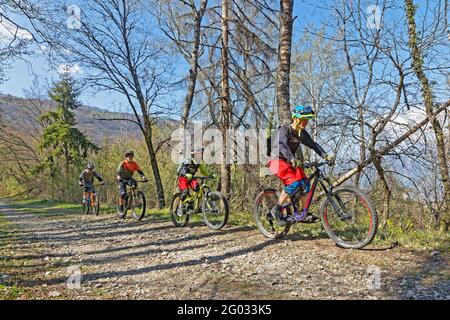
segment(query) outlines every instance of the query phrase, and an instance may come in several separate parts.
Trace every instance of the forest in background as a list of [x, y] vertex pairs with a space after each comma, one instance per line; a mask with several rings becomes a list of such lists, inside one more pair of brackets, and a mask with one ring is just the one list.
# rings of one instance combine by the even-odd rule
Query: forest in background
[[[0, 34], [0, 79], [5, 80], [14, 61], [38, 54], [45, 55], [55, 68], [65, 66], [60, 79], [49, 84], [37, 80], [22, 102], [4, 96], [0, 97], [0, 174], [2, 195], [21, 194], [33, 197], [79, 202], [81, 193], [77, 183], [78, 174], [88, 161], [93, 161], [108, 183], [101, 191], [105, 201], [113, 205], [116, 195], [115, 170], [126, 149], [133, 149], [150, 182], [145, 188], [150, 207], [163, 208], [168, 206], [175, 188], [177, 164], [171, 161], [171, 135], [174, 129], [189, 127], [195, 121], [202, 121], [204, 128], [272, 130], [289, 121], [291, 107], [296, 104], [311, 104], [317, 114], [317, 120], [310, 125], [311, 134], [325, 149], [336, 155], [338, 165], [330, 170], [337, 184], [350, 183], [358, 185], [372, 196], [381, 217], [381, 226], [409, 230], [448, 229], [450, 225], [450, 194], [449, 163], [450, 151], [449, 90], [449, 62], [448, 1], [378, 1], [375, 8], [370, 1], [323, 1], [320, 6], [299, 0], [304, 10], [314, 10], [328, 18], [323, 22], [292, 31], [298, 22], [293, 14], [293, 0], [213, 0], [189, 1], [177, 0], [145, 1], [131, 0], [79, 1], [78, 6], [72, 8], [61, 1], [21, 1], [1, 0], [0, 16], [12, 34]], [[219, 188], [228, 195], [233, 213], [250, 211], [256, 193], [270, 182], [277, 187], [276, 179], [263, 180], [260, 176], [260, 165], [224, 165], [213, 168], [221, 177]], [[87, 127], [82, 116], [75, 119], [74, 114], [83, 108], [78, 96], [89, 87], [102, 91], [118, 93], [125, 98], [127, 113], [91, 113], [98, 123], [108, 123], [118, 130], [98, 138], [96, 126]], [[5, 112], [7, 104], [16, 104], [21, 121], [12, 121]], [[310, 160], [315, 156], [305, 149], [298, 155]], [[37, 53], [36, 46], [45, 49]]]

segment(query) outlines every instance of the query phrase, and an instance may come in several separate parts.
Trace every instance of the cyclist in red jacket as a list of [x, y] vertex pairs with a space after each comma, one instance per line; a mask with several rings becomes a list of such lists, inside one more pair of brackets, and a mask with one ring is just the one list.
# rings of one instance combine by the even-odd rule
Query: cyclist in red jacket
[[117, 172], [117, 180], [119, 183], [119, 206], [123, 209], [125, 204], [126, 186], [133, 180], [133, 176], [134, 172], [138, 172], [141, 176], [144, 181], [148, 181], [140, 167], [134, 160], [134, 155], [135, 157], [134, 151], [129, 151], [125, 153], [125, 160], [122, 161], [118, 167]]

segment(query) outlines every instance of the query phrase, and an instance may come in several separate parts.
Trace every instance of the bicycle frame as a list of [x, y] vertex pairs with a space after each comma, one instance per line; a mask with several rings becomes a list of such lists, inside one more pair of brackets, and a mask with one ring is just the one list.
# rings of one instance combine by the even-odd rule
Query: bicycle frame
[[210, 190], [209, 186], [203, 181], [206, 180], [206, 177], [193, 177], [196, 179], [202, 180], [198, 191], [194, 192], [194, 194], [186, 198], [182, 203], [186, 203], [190, 201], [196, 201], [196, 205], [194, 209], [194, 213], [196, 210], [197, 212], [200, 207], [201, 201], [204, 197]]
[[138, 182], [142, 182], [144, 181], [131, 180], [129, 184], [128, 182], [126, 185], [126, 189], [127, 191], [126, 196], [128, 197], [127, 204], [127, 208], [130, 209], [132, 201], [138, 191], [137, 184]]
[[[145, 215], [146, 205], [146, 201], [144, 192], [140, 191], [138, 187], [139, 182], [146, 183], [146, 180], [141, 181], [141, 180], [128, 179], [119, 181], [124, 184], [120, 187], [125, 189], [125, 193], [122, 199], [119, 194], [117, 207], [116, 207], [119, 218], [124, 219], [126, 216], [128, 210], [131, 210], [133, 217], [138, 220], [142, 220]], [[140, 212], [136, 211], [140, 209]]]
[[87, 214], [91, 211], [96, 214], [98, 215], [99, 207], [99, 200], [98, 200], [96, 191], [83, 191], [83, 202], [82, 206], [85, 213]]
[[[300, 201], [304, 194], [299, 191], [291, 199], [291, 203], [287, 204], [282, 207], [284, 209], [292, 206], [294, 210], [293, 216], [297, 222], [299, 222], [305, 219], [308, 213], [311, 206], [313, 197], [317, 188], [319, 184], [327, 196], [331, 194], [333, 190], [333, 187], [331, 182], [328, 178], [323, 175], [320, 169], [320, 164], [316, 164], [311, 167], [315, 167], [315, 171], [307, 178], [312, 182], [310, 192], [306, 195], [308, 196], [305, 208], [303, 208], [302, 212], [299, 214], [298, 206], [297, 205]], [[328, 185], [328, 187], [325, 185], [324, 180]]]
[[86, 205], [89, 206], [93, 206], [91, 207], [95, 206], [95, 203], [94, 198], [96, 193], [94, 192], [85, 192], [84, 191], [83, 196], [86, 195], [85, 200], [86, 198]]
[[[94, 207], [95, 205], [96, 204], [94, 199], [95, 199], [96, 194], [95, 190], [94, 192], [90, 191], [91, 192], [85, 191], [83, 191], [83, 198], [84, 198], [86, 202], [85, 205], [88, 206]], [[84, 188], [86, 187], [84, 186], [83, 186]], [[86, 190], [85, 188], [84, 190]]]

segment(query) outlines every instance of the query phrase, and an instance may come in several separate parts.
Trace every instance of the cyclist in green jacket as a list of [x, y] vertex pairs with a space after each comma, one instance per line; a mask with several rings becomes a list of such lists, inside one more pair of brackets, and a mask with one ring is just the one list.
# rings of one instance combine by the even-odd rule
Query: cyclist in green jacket
[[181, 201], [184, 201], [189, 195], [189, 188], [196, 192], [198, 191], [200, 186], [198, 180], [192, 177], [197, 173], [198, 169], [203, 176], [215, 178], [213, 174], [210, 173], [203, 158], [204, 148], [197, 148], [191, 153], [191, 157], [183, 160], [179, 167], [177, 171], [178, 177], [178, 186], [182, 194], [181, 197]]

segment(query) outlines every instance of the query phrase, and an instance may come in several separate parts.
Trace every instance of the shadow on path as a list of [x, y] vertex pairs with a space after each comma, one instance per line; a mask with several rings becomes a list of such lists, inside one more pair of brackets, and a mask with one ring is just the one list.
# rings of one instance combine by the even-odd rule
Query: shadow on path
[[447, 258], [441, 254], [428, 256], [417, 270], [410, 271], [395, 279], [393, 284], [400, 292], [398, 296], [399, 299], [428, 300], [433, 299], [448, 300], [450, 297], [450, 271], [449, 258]]
[[[180, 267], [197, 266], [205, 263], [205, 259], [208, 259], [209, 263], [217, 263], [226, 259], [236, 257], [261, 250], [274, 244], [279, 242], [279, 240], [268, 240], [268, 241], [239, 250], [218, 255], [203, 256], [202, 258], [194, 259], [188, 261], [163, 264], [122, 271], [112, 271], [93, 273], [83, 274], [83, 281], [95, 281], [95, 280], [116, 277], [132, 276], [144, 274], [160, 270], [168, 270]], [[24, 285], [30, 286], [30, 287], [44, 284], [51, 285], [65, 283], [66, 279], [62, 277], [45, 280], [38, 280], [24, 281]]]

